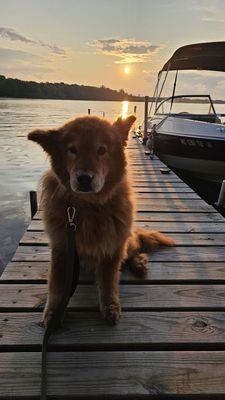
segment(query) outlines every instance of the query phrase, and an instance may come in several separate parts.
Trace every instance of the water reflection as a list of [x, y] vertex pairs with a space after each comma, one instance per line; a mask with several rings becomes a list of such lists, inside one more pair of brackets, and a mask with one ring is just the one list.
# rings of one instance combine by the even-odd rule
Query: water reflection
[[129, 101], [123, 101], [122, 104], [122, 119], [126, 119], [127, 115], [128, 115], [129, 105]]

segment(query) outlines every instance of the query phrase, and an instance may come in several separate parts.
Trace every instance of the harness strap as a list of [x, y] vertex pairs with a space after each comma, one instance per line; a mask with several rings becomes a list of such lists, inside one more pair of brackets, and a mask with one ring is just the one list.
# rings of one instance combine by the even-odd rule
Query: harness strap
[[76, 247], [75, 242], [75, 234], [76, 230], [75, 217], [75, 208], [69, 206], [67, 209], [68, 222], [66, 226], [66, 230], [68, 247], [68, 252], [66, 273], [65, 286], [65, 290], [64, 295], [51, 320], [45, 330], [42, 345], [41, 375], [41, 395], [40, 400], [47, 400], [47, 348], [49, 339], [51, 335], [54, 331], [60, 324], [65, 310], [70, 298], [75, 291], [79, 280], [79, 275], [80, 267], [79, 258]]

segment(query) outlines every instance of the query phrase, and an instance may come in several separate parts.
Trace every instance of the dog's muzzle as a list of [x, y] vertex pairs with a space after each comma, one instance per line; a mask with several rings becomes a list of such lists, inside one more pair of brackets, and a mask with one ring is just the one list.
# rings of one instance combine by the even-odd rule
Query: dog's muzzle
[[83, 192], [89, 192], [93, 190], [92, 187], [92, 185], [93, 175], [87, 172], [80, 172], [77, 176], [78, 187], [78, 191]]

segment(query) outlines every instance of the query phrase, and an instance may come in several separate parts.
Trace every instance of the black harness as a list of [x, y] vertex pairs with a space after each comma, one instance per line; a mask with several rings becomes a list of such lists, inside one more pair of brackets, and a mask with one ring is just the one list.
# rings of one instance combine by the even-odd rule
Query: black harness
[[41, 395], [40, 400], [47, 400], [47, 348], [49, 339], [51, 335], [54, 331], [60, 324], [66, 308], [71, 296], [73, 295], [76, 289], [79, 279], [80, 265], [79, 258], [76, 247], [75, 242], [75, 238], [76, 230], [77, 226], [75, 222], [75, 216], [76, 212], [75, 207], [71, 206], [67, 206], [67, 213], [68, 221], [66, 225], [66, 231], [68, 247], [68, 258], [66, 271], [65, 286], [65, 290], [64, 295], [61, 301], [45, 331], [42, 344], [42, 350], [41, 373]]

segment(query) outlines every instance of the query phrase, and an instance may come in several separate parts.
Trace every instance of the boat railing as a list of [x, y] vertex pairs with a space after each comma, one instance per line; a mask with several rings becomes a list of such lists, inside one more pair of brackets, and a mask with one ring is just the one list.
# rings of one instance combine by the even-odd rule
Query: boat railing
[[[217, 115], [212, 99], [210, 95], [199, 95], [193, 94], [195, 95], [181, 95], [171, 96], [163, 99], [160, 103], [156, 108], [155, 110], [155, 114], [158, 114], [159, 109], [162, 108], [165, 103], [170, 101], [174, 103], [175, 101], [176, 103], [178, 98], [179, 99], [185, 98], [183, 99], [193, 98], [198, 99], [196, 98], [203, 99], [207, 99], [209, 104], [210, 105], [208, 114], [211, 114]], [[192, 102], [194, 103], [198, 103], [203, 104], [207, 102], [201, 101], [197, 102]], [[172, 108], [171, 106], [170, 109], [168, 113], [166, 114], [171, 114]], [[185, 103], [193, 103], [190, 101], [185, 101]], [[211, 113], [211, 109], [213, 112]]]

